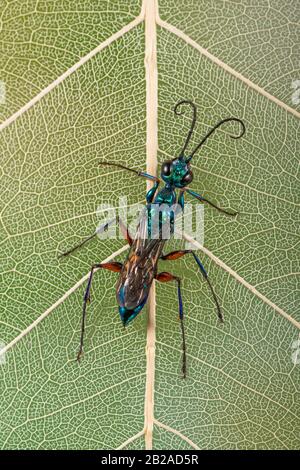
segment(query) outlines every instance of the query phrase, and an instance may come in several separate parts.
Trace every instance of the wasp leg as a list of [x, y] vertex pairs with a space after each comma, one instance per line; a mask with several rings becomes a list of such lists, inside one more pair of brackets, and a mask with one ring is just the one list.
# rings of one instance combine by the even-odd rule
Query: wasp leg
[[185, 334], [183, 318], [183, 308], [181, 290], [181, 280], [179, 277], [175, 276], [170, 273], [166, 272], [162, 272], [158, 274], [154, 278], [160, 282], [165, 282], [176, 281], [177, 283], [178, 300], [179, 312], [179, 316], [181, 328], [182, 338], [182, 373], [184, 378], [186, 378], [186, 347]]
[[149, 174], [145, 172], [136, 170], [125, 166], [121, 164], [108, 162], [100, 162], [99, 165], [109, 166], [113, 166], [133, 173], [140, 177], [142, 177], [150, 180], [155, 181], [155, 183], [153, 187], [148, 191], [146, 195], [146, 199], [147, 203], [151, 203], [153, 200], [156, 191], [159, 185], [161, 180], [157, 177]]
[[129, 245], [133, 244], [132, 243], [132, 239], [129, 233], [128, 229], [124, 224], [121, 219], [117, 216], [105, 224], [104, 224], [97, 228], [95, 232], [91, 235], [69, 250], [65, 252], [58, 255], [59, 258], [68, 256], [76, 250], [80, 248], [95, 237], [95, 236], [108, 230], [108, 227], [114, 223], [114, 222], [119, 223], [120, 228], [125, 239], [128, 241]]
[[160, 183], [160, 180], [155, 180], [155, 182], [152, 188], [147, 192], [146, 196], [146, 200], [148, 204], [151, 204], [154, 198], [156, 192]]
[[192, 254], [204, 278], [207, 282], [215, 302], [217, 310], [217, 314], [220, 321], [223, 322], [223, 316], [221, 308], [216, 294], [205, 269], [199, 258], [195, 253], [193, 250], [177, 250], [161, 256], [160, 259], [165, 260], [175, 260], [187, 254]]
[[239, 213], [235, 211], [234, 212], [230, 211], [227, 211], [222, 208], [221, 208], [207, 199], [195, 192], [189, 189], [185, 189], [186, 192], [200, 201], [208, 203], [211, 206], [221, 212], [229, 216], [235, 216]]
[[92, 281], [95, 269], [99, 269], [100, 268], [109, 270], [115, 272], [120, 272], [122, 268], [122, 263], [116, 262], [111, 262], [107, 263], [95, 264], [91, 267], [90, 275], [88, 281], [88, 282], [84, 296], [83, 307], [82, 317], [81, 332], [80, 345], [79, 350], [77, 356], [77, 360], [79, 361], [82, 355], [83, 351], [83, 342], [85, 329], [86, 311], [86, 307], [90, 300], [90, 293]]
[[119, 224], [121, 230], [124, 238], [125, 238], [130, 246], [132, 245], [133, 241], [133, 240], [129, 232], [128, 227], [126, 227], [118, 215], [116, 218], [116, 219]]
[[133, 169], [121, 164], [108, 162], [99, 162], [99, 165], [109, 166], [113, 166], [133, 173], [140, 177], [143, 177], [150, 180], [155, 181], [159, 183], [160, 181], [160, 179], [158, 177], [154, 176], [142, 171], [140, 171]]

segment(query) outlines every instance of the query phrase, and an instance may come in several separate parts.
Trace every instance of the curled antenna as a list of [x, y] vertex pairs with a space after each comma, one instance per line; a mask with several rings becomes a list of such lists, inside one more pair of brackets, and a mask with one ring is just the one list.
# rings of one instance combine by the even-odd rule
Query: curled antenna
[[180, 153], [179, 158], [183, 158], [187, 147], [192, 135], [196, 122], [197, 114], [197, 110], [195, 105], [192, 101], [188, 100], [182, 100], [175, 105], [174, 109], [174, 113], [177, 115], [181, 115], [184, 113], [178, 109], [180, 106], [185, 104], [190, 105], [193, 111], [193, 116], [191, 126], [184, 145]]
[[223, 124], [230, 121], [234, 121], [239, 123], [241, 125], [242, 129], [239, 135], [235, 135], [229, 134], [230, 138], [237, 139], [243, 136], [246, 130], [243, 121], [239, 119], [234, 117], [229, 117], [231, 118], [226, 118], [218, 122], [206, 135], [196, 147], [189, 157], [186, 160], [187, 164], [188, 163], [199, 149], [216, 129], [220, 127]]

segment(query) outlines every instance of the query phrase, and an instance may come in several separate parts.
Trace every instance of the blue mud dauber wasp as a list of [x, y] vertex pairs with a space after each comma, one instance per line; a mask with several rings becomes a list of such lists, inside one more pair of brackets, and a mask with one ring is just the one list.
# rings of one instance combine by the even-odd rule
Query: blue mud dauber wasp
[[[199, 149], [217, 128], [226, 122], [233, 121], [237, 122], [241, 125], [242, 129], [239, 135], [229, 135], [234, 139], [240, 138], [245, 132], [245, 125], [240, 119], [232, 117], [221, 120], [212, 128], [190, 154], [186, 157], [186, 150], [194, 130], [197, 116], [197, 110], [195, 104], [188, 100], [182, 100], [175, 105], [174, 110], [175, 115], [182, 115], [179, 110], [182, 105], [190, 105], [193, 115], [190, 129], [183, 147], [178, 157], [163, 162], [161, 169], [161, 179], [145, 172], [136, 170], [117, 163], [105, 162], [100, 162], [100, 165], [113, 166], [131, 172], [137, 176], [153, 181], [155, 185], [147, 192], [145, 209], [139, 221], [135, 238], [131, 237], [129, 232], [119, 217], [117, 217], [98, 228], [95, 233], [85, 239], [73, 248], [59, 256], [67, 256], [103, 231], [107, 230], [109, 225], [118, 222], [123, 235], [131, 246], [128, 255], [124, 263], [116, 262], [111, 262], [92, 265], [84, 296], [80, 345], [77, 357], [78, 361], [83, 353], [83, 344], [86, 315], [86, 307], [90, 300], [90, 295], [93, 276], [96, 269], [100, 268], [110, 270], [120, 274], [116, 289], [116, 294], [121, 320], [125, 326], [135, 318], [146, 304], [151, 286], [154, 279], [160, 282], [169, 282], [174, 280], [177, 284], [178, 306], [182, 337], [182, 375], [186, 378], [186, 343], [185, 339], [183, 307], [180, 278], [168, 272], [157, 272], [158, 260], [175, 260], [189, 254], [193, 257], [212, 294], [217, 310], [219, 320], [223, 323], [223, 317], [218, 299], [207, 273], [197, 254], [191, 249], [173, 251], [167, 254], [163, 254], [163, 250], [166, 240], [162, 235], [162, 228], [168, 225], [170, 229], [170, 235], [174, 233], [175, 216], [184, 210], [184, 198], [185, 192], [200, 201], [208, 204], [219, 211], [230, 216], [234, 216], [238, 213], [227, 211], [219, 207], [201, 195], [188, 188], [193, 179], [193, 174], [191, 168], [191, 160]], [[161, 181], [165, 183], [163, 188], [158, 190]], [[180, 190], [177, 197], [176, 190]], [[154, 220], [159, 221], [154, 225]]]

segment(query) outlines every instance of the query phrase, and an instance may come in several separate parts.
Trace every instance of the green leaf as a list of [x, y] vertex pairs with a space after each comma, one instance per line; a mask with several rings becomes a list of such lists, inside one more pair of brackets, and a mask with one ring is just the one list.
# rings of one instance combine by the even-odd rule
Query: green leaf
[[291, 99], [293, 90], [291, 84], [300, 77], [300, 66], [298, 58], [298, 44], [300, 31], [299, 24], [300, 14], [296, 4], [287, 0], [274, 0], [270, 3], [266, 0], [233, 0], [229, 2], [218, 0], [211, 2], [204, 0], [176, 0], [176, 4], [167, 0], [161, 0], [160, 5], [160, 15], [162, 19], [167, 21], [186, 33], [200, 45], [206, 48], [214, 55], [256, 84], [264, 89], [290, 106], [294, 106]]
[[56, 0], [38, 1], [32, 0], [12, 2], [8, 0], [1, 0], [0, 38], [0, 66], [1, 74], [0, 79], [6, 83], [6, 103], [0, 107], [0, 123], [24, 105], [70, 67], [88, 53], [138, 15], [140, 7], [140, 0], [116, 0], [112, 2], [107, 0], [81, 0], [75, 1], [64, 0], [57, 2]]
[[[128, 207], [145, 201], [146, 182], [122, 171], [99, 167], [99, 160], [109, 160], [146, 170], [147, 108], [149, 76], [144, 71], [146, 29], [138, 21], [134, 28], [119, 36], [12, 120], [5, 120], [33, 99], [74, 64], [140, 14], [139, 2], [101, 2], [45, 2], [35, 14], [27, 1], [18, 14], [7, 6], [0, 31], [0, 40], [6, 51], [0, 73], [8, 91], [7, 102], [0, 107], [3, 123], [0, 134], [1, 176], [1, 291], [0, 340], [9, 347], [0, 366], [0, 448], [145, 449], [144, 416], [152, 409], [144, 391], [151, 383], [151, 371], [144, 352], [150, 330], [146, 308], [125, 331], [119, 319], [115, 295], [116, 274], [106, 271], [96, 273], [88, 312], [84, 356], [80, 364], [75, 361], [79, 339], [84, 281], [92, 264], [111, 257], [123, 261], [126, 253], [123, 240], [95, 240], [68, 258], [59, 260], [57, 255], [93, 232], [99, 221], [96, 210], [103, 202], [118, 206], [120, 196], [126, 195]], [[176, 292], [173, 284], [156, 284], [156, 335], [153, 436], [151, 440], [153, 449], [298, 449], [300, 424], [299, 405], [299, 364], [295, 362], [299, 337], [299, 180], [299, 129], [297, 108], [289, 102], [295, 63], [292, 56], [284, 53], [276, 31], [290, 31], [291, 51], [296, 41], [289, 19], [293, 11], [280, 5], [269, 15], [252, 1], [252, 9], [237, 3], [207, 8], [207, 2], [185, 2], [186, 8], [161, 0], [157, 30], [159, 163], [179, 153], [190, 125], [189, 109], [179, 118], [172, 111], [179, 99], [192, 99], [198, 106], [198, 119], [191, 149], [218, 120], [231, 115], [244, 120], [247, 130], [243, 139], [231, 140], [228, 135], [237, 128], [229, 123], [212, 136], [193, 159], [194, 180], [191, 187], [223, 207], [240, 211], [234, 220], [205, 206], [204, 249], [197, 251], [219, 296], [225, 318], [223, 326], [218, 323], [212, 296], [191, 257], [158, 265], [182, 277], [188, 364], [188, 379], [181, 379], [181, 343]], [[223, 62], [218, 64], [206, 53], [195, 47], [194, 41]], [[270, 31], [270, 39], [257, 42], [262, 31]], [[146, 15], [155, 10], [155, 1], [149, 0]], [[274, 69], [279, 69], [276, 83], [270, 78]], [[168, 251], [185, 242], [170, 242]], [[228, 64], [237, 74], [226, 71], [222, 63]], [[248, 84], [237, 75], [242, 75], [252, 82]], [[43, 37], [42, 47], [36, 38]]]

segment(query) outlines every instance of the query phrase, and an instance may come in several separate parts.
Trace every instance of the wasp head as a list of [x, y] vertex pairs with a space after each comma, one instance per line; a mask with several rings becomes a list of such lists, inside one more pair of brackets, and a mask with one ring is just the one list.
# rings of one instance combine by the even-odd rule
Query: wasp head
[[186, 162], [183, 158], [174, 158], [176, 159], [166, 161], [162, 164], [161, 171], [161, 176], [164, 182], [173, 187], [182, 188], [188, 185], [192, 182], [193, 178], [193, 173], [190, 168], [190, 164]]

